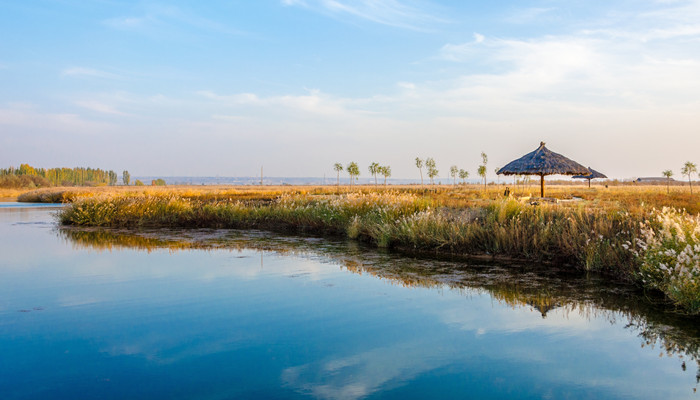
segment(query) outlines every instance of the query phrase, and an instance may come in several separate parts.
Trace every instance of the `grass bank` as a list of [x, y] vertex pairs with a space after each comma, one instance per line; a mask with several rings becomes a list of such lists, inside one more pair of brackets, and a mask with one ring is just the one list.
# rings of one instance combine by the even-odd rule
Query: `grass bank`
[[671, 300], [688, 313], [700, 313], [700, 218], [670, 209], [659, 210], [588, 202], [533, 206], [513, 200], [472, 198], [469, 205], [454, 206], [459, 202], [446, 194], [421, 195], [407, 191], [367, 191], [336, 194], [311, 192], [239, 198], [221, 195], [169, 192], [102, 194], [79, 199], [59, 215], [60, 223], [68, 225], [118, 227], [227, 228], [257, 228], [287, 231], [303, 231], [321, 234], [342, 235], [379, 246], [459, 254], [487, 254], [558, 263], [582, 270], [600, 271], [616, 278], [635, 281], [644, 287], [662, 291]]
[[[339, 195], [355, 193], [367, 194], [372, 193], [394, 193], [414, 195], [432, 201], [436, 206], [455, 208], [478, 207], [495, 200], [502, 200], [505, 185], [489, 185], [485, 188], [480, 185], [413, 185], [378, 187], [373, 185], [339, 186], [188, 186], [184, 185], [161, 187], [108, 186], [96, 187], [56, 187], [34, 190], [20, 195], [17, 201], [28, 202], [71, 202], [84, 198], [99, 196], [130, 195], [176, 195], [183, 198], [196, 200], [221, 201], [270, 202], [284, 195], [293, 196], [316, 196]], [[548, 195], [565, 201], [579, 199], [586, 201], [590, 208], [620, 209], [632, 212], [643, 212], [653, 208], [660, 209], [667, 206], [685, 210], [691, 214], [700, 214], [700, 195], [691, 195], [687, 187], [675, 186], [667, 194], [667, 188], [663, 186], [629, 184], [609, 187], [594, 185], [590, 188], [584, 185], [551, 185], [547, 190]], [[514, 197], [539, 196], [539, 187], [518, 185], [509, 187]]]
[[0, 188], [0, 199], [4, 199], [6, 201], [12, 201], [16, 200], [20, 196], [36, 189], [25, 188], [27, 189], [17, 188]]

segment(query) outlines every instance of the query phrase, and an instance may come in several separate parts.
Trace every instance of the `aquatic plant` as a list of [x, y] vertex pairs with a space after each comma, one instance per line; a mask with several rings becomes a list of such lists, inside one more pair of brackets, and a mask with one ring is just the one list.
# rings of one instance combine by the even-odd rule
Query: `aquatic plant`
[[654, 210], [652, 218], [641, 224], [641, 237], [633, 244], [625, 244], [642, 261], [636, 276], [645, 286], [661, 290], [674, 302], [693, 313], [700, 313], [700, 216], [689, 215], [672, 208], [664, 208], [660, 210]]

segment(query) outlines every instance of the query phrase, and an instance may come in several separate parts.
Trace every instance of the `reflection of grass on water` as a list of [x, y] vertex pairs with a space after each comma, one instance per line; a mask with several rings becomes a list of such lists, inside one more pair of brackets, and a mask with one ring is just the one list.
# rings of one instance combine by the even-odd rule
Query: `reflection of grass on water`
[[102, 229], [92, 229], [88, 230], [84, 229], [61, 229], [59, 233], [71, 243], [82, 247], [86, 247], [99, 250], [108, 250], [126, 248], [132, 248], [149, 252], [158, 249], [180, 250], [193, 248], [196, 244], [181, 241], [171, 240], [165, 240], [161, 238], [122, 234], [117, 234], [113, 232]]
[[480, 263], [475, 265], [463, 262], [402, 257], [392, 253], [373, 251], [350, 242], [319, 242], [303, 236], [283, 237], [256, 232], [252, 234], [226, 230], [145, 231], [136, 234], [104, 229], [62, 228], [58, 233], [73, 244], [103, 251], [119, 248], [134, 248], [147, 251], [166, 249], [174, 251], [192, 249], [223, 249], [237, 251], [248, 249], [270, 251], [281, 254], [327, 259], [353, 273], [368, 274], [392, 283], [408, 287], [447, 288], [457, 291], [473, 291], [487, 293], [493, 298], [515, 308], [523, 307], [536, 309], [544, 318], [552, 309], [565, 315], [574, 312], [585, 317], [602, 316], [612, 322], [622, 317], [629, 321], [625, 328], [637, 331], [643, 346], [658, 346], [664, 354], [681, 357], [684, 368], [687, 362], [697, 362], [700, 375], [700, 332], [697, 318], [675, 314], [661, 304], [653, 304], [632, 286], [611, 283], [607, 280], [596, 277], [588, 278], [557, 273], [548, 268], [546, 273], [537, 272], [539, 268], [524, 266], [503, 266]]
[[[392, 247], [446, 254], [485, 254], [570, 265], [574, 269], [603, 272], [616, 278], [636, 282], [644, 287], [661, 291], [688, 313], [700, 313], [700, 218], [693, 216], [664, 211], [665, 218], [658, 220], [653, 212], [640, 208], [589, 203], [533, 206], [513, 200], [470, 199], [475, 205], [463, 207], [452, 206], [458, 203], [445, 193], [434, 195], [419, 195], [410, 191], [366, 191], [336, 195], [325, 192], [286, 194], [273, 199], [268, 191], [256, 198], [254, 192], [228, 198], [215, 194], [164, 192], [145, 194], [125, 192], [118, 195], [87, 197], [60, 212], [60, 222], [66, 225], [118, 227], [189, 228], [253, 228], [345, 236], [388, 248]], [[645, 229], [663, 231], [664, 224], [659, 221], [671, 218], [688, 232], [681, 242], [690, 246], [685, 251], [671, 241], [660, 243], [656, 248], [661, 255], [672, 247], [677, 256], [659, 257], [644, 257], [651, 239]], [[688, 260], [685, 269], [662, 274], [669, 265], [669, 257], [672, 262]], [[671, 230], [673, 235], [680, 235], [679, 230]]]

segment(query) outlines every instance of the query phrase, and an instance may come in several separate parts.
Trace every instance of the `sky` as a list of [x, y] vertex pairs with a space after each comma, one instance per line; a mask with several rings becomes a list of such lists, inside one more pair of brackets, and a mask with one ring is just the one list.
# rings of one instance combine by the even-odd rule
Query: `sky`
[[443, 179], [453, 164], [475, 176], [482, 150], [488, 155], [489, 179], [495, 179], [494, 169], [533, 150], [544, 140], [548, 148], [617, 179], [658, 175], [670, 168], [679, 179], [684, 161], [700, 162], [700, 0], [437, 1], [433, 0], [212, 0], [204, 2], [92, 0], [0, 0], [0, 166], [28, 163], [38, 167], [79, 166], [128, 171], [133, 175], [192, 176], [256, 176], [263, 165], [266, 176], [334, 176], [333, 163], [358, 162], [363, 178], [371, 161], [391, 166], [394, 178], [418, 178], [414, 158], [434, 157]]

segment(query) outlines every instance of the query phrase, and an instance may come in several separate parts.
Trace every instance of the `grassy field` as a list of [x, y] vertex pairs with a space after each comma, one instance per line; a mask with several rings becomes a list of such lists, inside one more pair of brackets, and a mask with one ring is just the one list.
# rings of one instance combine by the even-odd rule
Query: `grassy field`
[[[470, 207], [482, 205], [489, 201], [502, 199], [505, 186], [501, 184], [484, 187], [480, 185], [449, 185], [421, 186], [417, 185], [378, 187], [372, 185], [352, 186], [161, 186], [154, 187], [150, 186], [57, 187], [34, 190], [10, 191], [5, 195], [0, 190], [0, 197], [12, 197], [19, 196], [19, 201], [34, 202], [72, 202], [78, 199], [97, 196], [124, 194], [134, 195], [171, 194], [192, 199], [211, 200], [270, 201], [284, 195], [300, 195], [305, 196], [359, 193], [393, 192], [413, 194], [427, 198], [437, 206], [450, 207]], [[700, 214], [700, 195], [691, 196], [688, 186], [672, 186], [668, 195], [666, 186], [658, 185], [624, 185], [605, 187], [601, 185], [594, 185], [590, 188], [583, 185], [548, 185], [547, 196], [566, 201], [578, 198], [586, 201], [590, 207], [616, 208], [620, 207], [630, 211], [654, 208], [671, 207], [684, 210], [692, 214]], [[538, 196], [539, 186], [533, 185], [528, 187], [508, 185], [514, 198]]]
[[25, 189], [5, 188], [0, 188], [0, 199], [15, 201], [20, 195], [33, 191], [35, 190], [33, 189]]
[[500, 256], [547, 262], [582, 270], [600, 271], [618, 279], [635, 281], [644, 287], [660, 291], [686, 312], [700, 314], [700, 196], [692, 196], [684, 188], [676, 187], [668, 195], [664, 186], [623, 186], [609, 187], [563, 186], [551, 185], [547, 193], [559, 202], [518, 199], [536, 193], [538, 188], [515, 188], [515, 198], [504, 198], [504, 186], [425, 186], [416, 186], [302, 187], [149, 187], [145, 188], [123, 187], [46, 189], [24, 194], [19, 199], [26, 201], [66, 201], [75, 203], [60, 214], [60, 223], [68, 225], [136, 228], [141, 227], [210, 228], [258, 228], [283, 231], [345, 236], [384, 247], [456, 254]]

